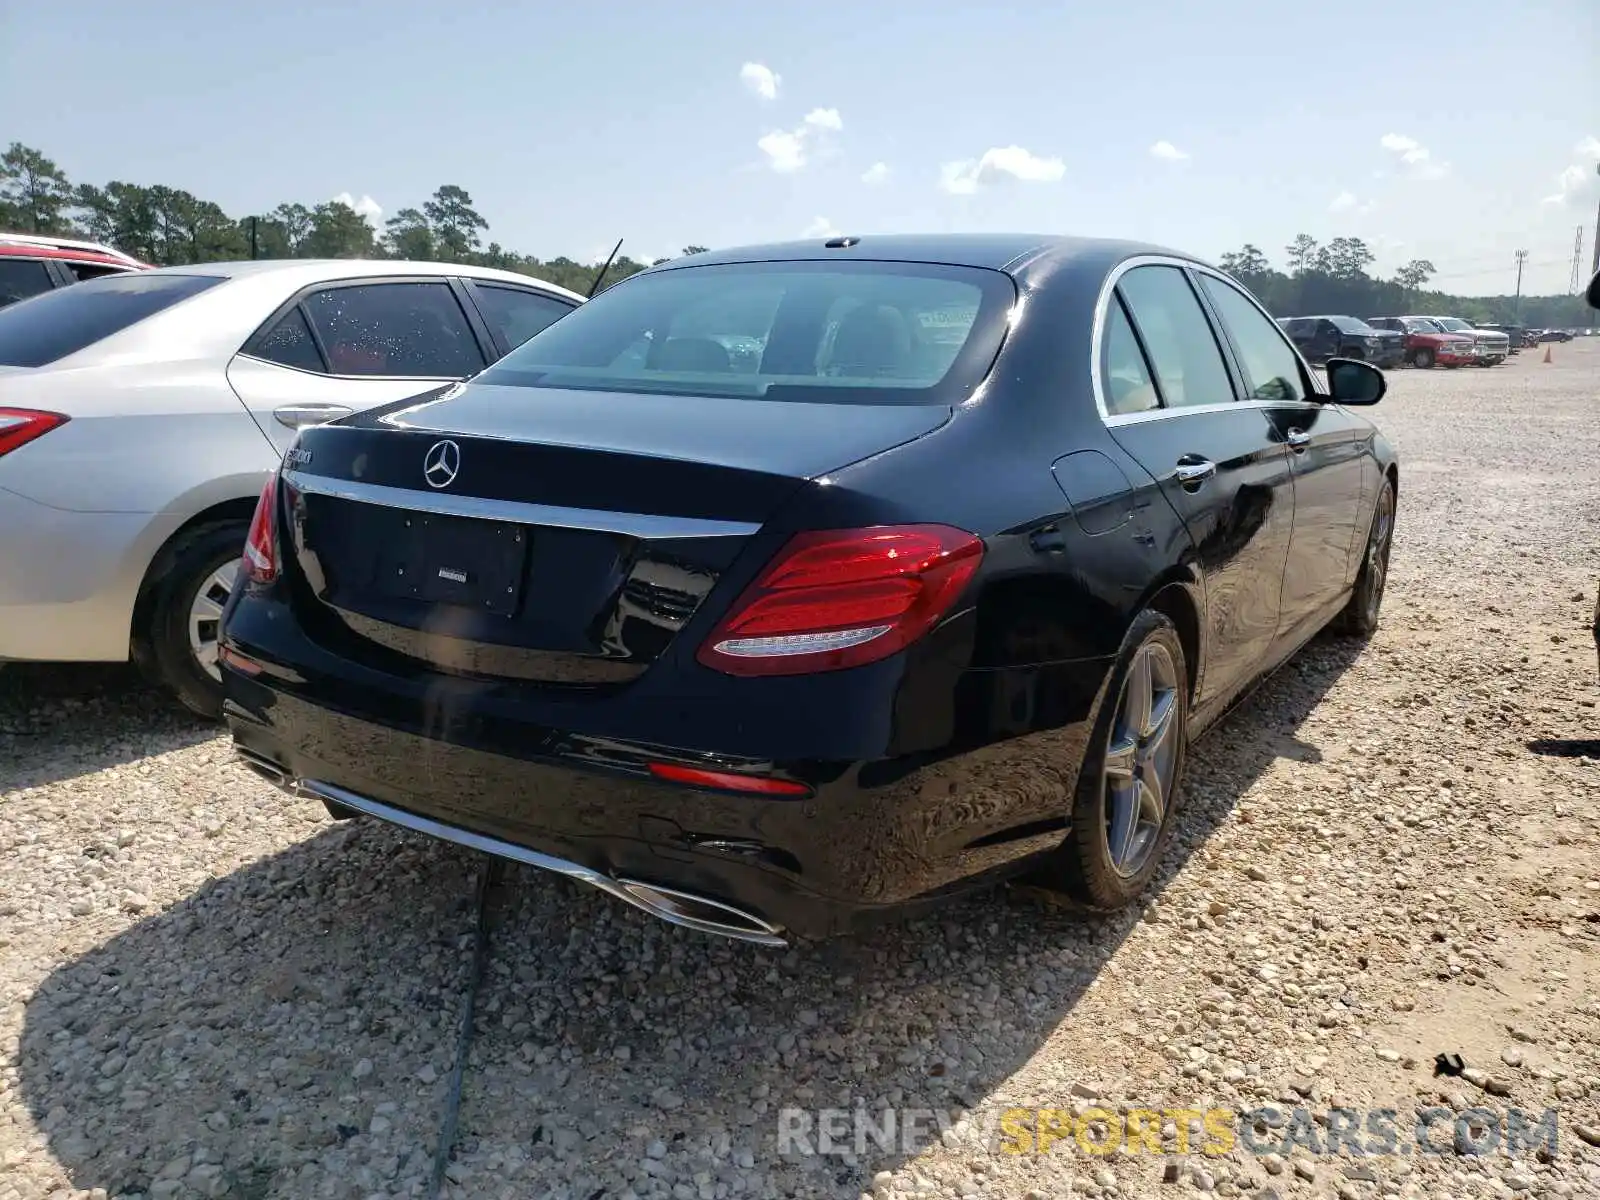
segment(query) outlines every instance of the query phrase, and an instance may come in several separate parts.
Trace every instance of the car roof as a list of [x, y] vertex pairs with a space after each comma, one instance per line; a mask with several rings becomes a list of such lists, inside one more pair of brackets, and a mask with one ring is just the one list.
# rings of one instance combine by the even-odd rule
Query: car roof
[[578, 301], [583, 299], [581, 295], [537, 277], [510, 271], [467, 264], [387, 259], [274, 259], [205, 263], [158, 268], [152, 273], [174, 275], [198, 275], [235, 280], [277, 275], [294, 290], [320, 282], [386, 275], [437, 276], [458, 276], [520, 284], [537, 288]]
[[142, 265], [126, 258], [92, 250], [72, 248], [61, 248], [39, 244], [8, 241], [0, 239], [0, 256], [13, 257], [26, 257], [32, 259], [52, 259], [108, 266], [124, 270], [142, 269]]
[[111, 246], [96, 242], [46, 235], [0, 230], [0, 243], [21, 245], [61, 250], [94, 252], [139, 267], [144, 267], [149, 265]]
[[771, 261], [848, 260], [914, 262], [984, 268], [1017, 273], [1037, 263], [1082, 258], [1116, 260], [1148, 253], [1199, 262], [1203, 260], [1169, 248], [1127, 240], [1016, 233], [946, 234], [910, 234], [846, 236], [738, 246], [675, 259], [650, 269], [660, 271], [692, 266]]

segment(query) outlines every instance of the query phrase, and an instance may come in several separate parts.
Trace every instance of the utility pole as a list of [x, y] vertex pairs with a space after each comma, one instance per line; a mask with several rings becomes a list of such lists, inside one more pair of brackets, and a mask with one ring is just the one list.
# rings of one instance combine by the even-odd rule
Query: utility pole
[[1569, 293], [1575, 295], [1583, 288], [1580, 274], [1582, 250], [1584, 233], [1584, 227], [1581, 223], [1575, 229], [1575, 242], [1569, 277]]
[[1520, 305], [1522, 277], [1524, 264], [1528, 256], [1528, 251], [1524, 249], [1515, 251], [1516, 269], [1516, 289], [1514, 307], [1514, 323], [1520, 324]]
[[254, 216], [250, 216], [250, 256], [252, 260], [256, 260], [258, 256], [258, 240], [257, 233], [258, 219]]

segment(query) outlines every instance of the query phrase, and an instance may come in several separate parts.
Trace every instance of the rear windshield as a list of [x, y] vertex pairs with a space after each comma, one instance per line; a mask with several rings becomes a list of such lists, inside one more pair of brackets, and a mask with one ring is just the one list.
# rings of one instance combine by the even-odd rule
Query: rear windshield
[[81, 350], [175, 304], [224, 281], [221, 276], [165, 275], [136, 272], [90, 280], [52, 291], [0, 309], [0, 366], [41, 367]]
[[806, 261], [697, 266], [663, 270], [629, 278], [569, 313], [477, 377], [486, 384], [852, 404], [949, 405], [963, 401], [988, 370], [1005, 332], [1016, 289], [1007, 275], [984, 269], [927, 264], [869, 261], [841, 263]]

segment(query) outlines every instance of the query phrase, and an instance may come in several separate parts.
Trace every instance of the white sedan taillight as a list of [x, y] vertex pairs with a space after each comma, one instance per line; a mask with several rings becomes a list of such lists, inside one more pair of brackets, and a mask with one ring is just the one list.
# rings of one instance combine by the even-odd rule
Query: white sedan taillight
[[279, 475], [275, 470], [263, 489], [251, 521], [243, 553], [242, 570], [249, 581], [262, 584], [272, 582], [277, 576], [276, 551], [276, 514]]
[[46, 411], [15, 408], [0, 408], [0, 456], [6, 455], [68, 421], [66, 414]]

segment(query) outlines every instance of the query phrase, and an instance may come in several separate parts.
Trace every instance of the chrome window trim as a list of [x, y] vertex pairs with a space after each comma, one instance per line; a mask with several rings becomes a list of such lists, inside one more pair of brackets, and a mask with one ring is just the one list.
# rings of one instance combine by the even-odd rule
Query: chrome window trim
[[[1199, 275], [1210, 275], [1232, 288], [1249, 301], [1278, 332], [1302, 368], [1305, 378], [1315, 384], [1317, 378], [1298, 349], [1254, 296], [1223, 272], [1196, 261], [1169, 255], [1146, 254], [1130, 257], [1117, 264], [1106, 276], [1097, 298], [1092, 325], [1091, 380], [1097, 413], [1108, 428], [1145, 421], [1250, 408], [1254, 409], [1294, 407], [1310, 410], [1321, 408], [1321, 402], [1313, 400], [1275, 401], [1240, 399], [1227, 403], [1159, 408], [1138, 413], [1111, 414], [1106, 403], [1103, 379], [1103, 347], [1110, 305], [1121, 277], [1131, 270], [1144, 266], [1168, 266]], [[1218, 346], [1232, 381], [1237, 370], [1234, 351], [1225, 327], [1213, 331], [1222, 338]], [[1209, 321], [1221, 321], [1220, 316], [1212, 313], [1208, 298], [1197, 294], [1196, 299]]]
[[760, 524], [585, 509], [478, 497], [445, 492], [426, 492], [314, 475], [286, 468], [281, 472], [284, 482], [301, 492], [381, 506], [476, 519], [612, 533], [648, 539], [748, 537], [759, 531]]

